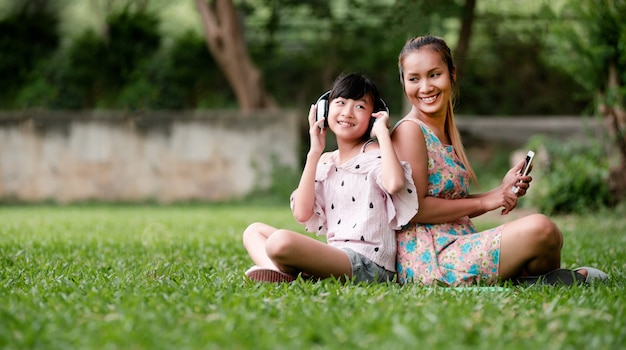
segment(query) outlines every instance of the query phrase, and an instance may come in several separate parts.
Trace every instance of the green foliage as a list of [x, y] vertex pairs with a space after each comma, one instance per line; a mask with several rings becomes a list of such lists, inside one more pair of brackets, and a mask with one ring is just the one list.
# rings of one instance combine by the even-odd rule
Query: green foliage
[[620, 78], [623, 85], [626, 80], [626, 0], [592, 0], [588, 1], [568, 0], [561, 14], [554, 14], [551, 22], [550, 31], [545, 37], [548, 46], [552, 49], [544, 52], [547, 60], [555, 67], [560, 67], [566, 71], [589, 92], [594, 94], [600, 91], [605, 91], [607, 83], [607, 71], [609, 61], [617, 64], [617, 71], [621, 74]]
[[464, 137], [464, 141], [468, 144], [479, 145], [466, 149], [469, 160], [476, 174], [478, 183], [470, 182], [470, 193], [474, 194], [488, 191], [500, 185], [504, 176], [511, 166], [510, 161], [510, 154], [515, 151], [515, 147], [505, 143], [477, 141]]
[[[297, 188], [301, 175], [301, 169], [296, 169], [280, 163], [276, 157], [272, 157], [269, 168], [270, 170], [270, 180], [268, 184], [259, 183], [255, 184], [255, 188], [248, 194], [244, 200], [245, 203], [259, 203], [285, 205], [289, 203], [291, 193]], [[262, 178], [264, 177], [258, 164], [255, 164], [255, 168], [258, 174], [257, 178]]]
[[48, 60], [41, 64], [31, 73], [29, 82], [21, 90], [16, 99], [16, 105], [20, 107], [45, 107], [55, 109], [117, 108], [124, 109], [185, 109], [214, 107], [235, 107], [223, 101], [233, 101], [234, 97], [225, 79], [215, 64], [207, 49], [203, 38], [193, 32], [188, 32], [174, 39], [170, 46], [161, 48], [156, 31], [157, 19], [142, 14], [134, 16], [127, 13], [110, 16], [109, 26], [113, 32], [108, 41], [92, 31], [87, 31], [73, 40], [67, 49], [59, 51]]
[[[579, 1], [569, 0], [566, 5], [561, 17], [568, 20], [553, 21], [551, 34], [544, 39], [551, 44], [555, 51], [549, 53], [549, 61], [555, 66], [561, 66], [584, 87], [587, 93], [595, 98], [594, 114], [602, 116], [613, 137], [613, 141], [621, 155], [621, 164], [616, 167], [615, 188], [623, 188], [626, 184], [623, 180], [626, 167], [626, 130], [623, 113], [626, 103], [626, 0], [601, 0]], [[624, 193], [618, 194], [619, 200], [623, 200]]]
[[255, 284], [244, 279], [243, 273], [252, 263], [241, 244], [241, 233], [250, 222], [263, 221], [284, 228], [300, 230], [287, 207], [212, 205], [208, 206], [137, 206], [3, 207], [0, 213], [0, 328], [0, 347], [8, 349], [40, 348], [87, 349], [403, 349], [492, 349], [496, 347], [511, 349], [619, 349], [626, 341], [623, 285], [625, 281], [626, 242], [624, 212], [604, 212], [601, 221], [594, 215], [556, 219], [566, 238], [563, 260], [564, 267], [591, 265], [605, 270], [611, 278], [606, 284], [567, 288], [561, 287], [480, 289], [431, 288], [414, 285], [401, 286], [392, 284], [360, 285], [343, 284], [333, 280], [317, 282], [299, 280], [292, 284]]
[[158, 32], [158, 19], [153, 15], [141, 12], [133, 13], [124, 11], [110, 15], [107, 20], [108, 35], [105, 39], [91, 30], [83, 33], [73, 40], [66, 50], [60, 50], [54, 55], [31, 72], [29, 82], [21, 90], [16, 99], [16, 104], [21, 107], [44, 107], [56, 109], [83, 109], [99, 107], [118, 108], [128, 108], [126, 101], [133, 98], [127, 95], [146, 93], [144, 88], [137, 93], [123, 89], [133, 81], [133, 74], [144, 62], [155, 54], [160, 45], [160, 36]]
[[106, 40], [107, 44], [107, 53], [105, 62], [107, 83], [113, 88], [121, 87], [130, 82], [134, 70], [144, 61], [155, 54], [159, 47], [160, 43], [160, 34], [158, 30], [159, 19], [155, 15], [142, 12], [134, 12], [124, 11], [122, 12], [113, 14], [107, 18], [108, 31]]
[[[0, 94], [0, 109], [37, 107], [63, 109], [112, 108], [135, 109], [236, 108], [236, 99], [199, 34], [186, 33], [178, 38], [158, 31], [161, 19], [153, 2], [128, 2], [106, 17], [106, 28], [88, 31], [63, 41], [69, 45], [58, 46], [58, 39], [52, 40], [55, 23], [42, 20], [33, 24], [47, 29], [28, 40], [12, 40], [20, 36], [9, 30], [1, 30], [0, 79], [4, 79], [3, 90]], [[434, 1], [352, 0], [324, 1], [301, 1], [287, 0], [255, 1], [235, 1], [240, 11], [248, 50], [262, 72], [269, 91], [280, 106], [288, 108], [306, 106], [332, 84], [333, 79], [342, 71], [361, 71], [372, 77], [381, 90], [393, 114], [398, 116], [404, 107], [396, 63], [399, 50], [408, 37], [429, 33], [444, 37], [454, 51], [463, 3], [456, 0]], [[587, 44], [620, 41], [623, 3], [598, 0], [591, 2], [598, 5], [615, 4], [600, 27], [583, 16], [578, 18], [571, 3], [587, 10], [586, 2], [572, 1], [554, 14], [536, 5], [520, 8], [490, 0], [477, 6], [470, 49], [460, 82], [461, 90], [458, 112], [465, 114], [579, 114], [593, 98], [584, 87], [601, 75], [595, 70], [607, 66], [596, 59], [613, 54], [616, 46]], [[571, 45], [571, 51], [558, 51], [566, 42], [560, 34], [573, 21], [577, 34], [583, 30], [599, 32]], [[585, 63], [594, 59], [593, 69], [570, 70], [571, 63]], [[545, 60], [568, 62], [549, 67]], [[13, 27], [24, 31], [27, 26], [13, 21]], [[622, 95], [612, 92], [605, 96], [611, 98]]]
[[596, 211], [607, 206], [611, 201], [608, 185], [609, 169], [609, 155], [605, 147], [598, 143], [589, 140], [589, 144], [571, 141], [565, 142], [540, 138], [536, 138], [529, 141], [528, 149], [538, 149], [538, 155], [535, 159], [532, 174], [534, 178], [529, 195], [529, 204], [547, 214], [579, 213], [586, 213]]
[[343, 72], [363, 72], [372, 78], [381, 90], [392, 113], [401, 113], [403, 100], [398, 79], [397, 56], [402, 46], [409, 37], [431, 31], [445, 33], [445, 20], [458, 15], [460, 8], [456, 1], [450, 0], [433, 2], [409, 1], [398, 2], [381, 0], [375, 1], [352, 0], [307, 2], [288, 0], [274, 0], [263, 6], [244, 6], [246, 17], [246, 34], [250, 52], [266, 78], [266, 85], [281, 106], [298, 107], [308, 104], [331, 86], [336, 76]]
[[19, 89], [25, 82], [29, 75], [33, 71], [40, 61], [47, 59], [57, 47], [60, 38], [57, 28], [58, 19], [55, 14], [44, 9], [40, 11], [27, 11], [23, 9], [5, 18], [0, 21], [0, 86], [0, 104], [12, 108], [14, 99]]
[[62, 64], [50, 64], [51, 84], [59, 88], [58, 98], [53, 107], [60, 109], [82, 109], [93, 108], [102, 97], [105, 88], [106, 70], [105, 58], [107, 54], [106, 42], [93, 31], [88, 31], [77, 38], [67, 52], [66, 60], [60, 53]]
[[545, 20], [537, 19], [525, 25], [501, 20], [501, 15], [489, 14], [475, 25], [474, 36], [470, 50], [470, 55], [463, 70], [463, 76], [459, 76], [460, 90], [458, 107], [462, 113], [480, 115], [579, 115], [592, 101], [581, 85], [561, 67], [552, 66], [542, 59], [542, 53], [551, 50], [543, 42], [547, 27]]
[[119, 101], [123, 107], [135, 109], [143, 108], [158, 109], [180, 109], [234, 107], [224, 102], [235, 100], [232, 91], [207, 49], [204, 39], [194, 32], [186, 32], [179, 37], [175, 37], [171, 47], [163, 48], [159, 52], [134, 71], [133, 76], [120, 94]]

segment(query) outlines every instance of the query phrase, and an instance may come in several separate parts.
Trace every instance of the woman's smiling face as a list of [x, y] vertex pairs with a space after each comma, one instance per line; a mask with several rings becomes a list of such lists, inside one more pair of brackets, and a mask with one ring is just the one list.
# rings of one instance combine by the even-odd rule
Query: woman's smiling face
[[454, 78], [449, 71], [448, 67], [437, 52], [432, 50], [427, 47], [422, 48], [411, 52], [406, 55], [402, 63], [403, 79], [404, 91], [411, 104], [422, 113], [429, 116], [441, 116], [445, 117], [449, 102], [452, 97], [453, 87], [452, 82]]

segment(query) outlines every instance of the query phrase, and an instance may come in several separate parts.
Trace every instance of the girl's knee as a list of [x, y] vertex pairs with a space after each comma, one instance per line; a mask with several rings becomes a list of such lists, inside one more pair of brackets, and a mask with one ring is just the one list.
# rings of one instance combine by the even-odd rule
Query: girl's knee
[[250, 224], [243, 232], [242, 237], [243, 235], [243, 240], [245, 241], [247, 237], [254, 235], [260, 234], [262, 224], [258, 222], [257, 222]]
[[287, 230], [282, 230], [282, 229], [274, 232], [267, 240], [265, 249], [267, 254], [272, 260], [277, 261], [285, 258], [289, 251], [291, 251], [291, 248], [293, 241], [292, 237], [293, 233]]

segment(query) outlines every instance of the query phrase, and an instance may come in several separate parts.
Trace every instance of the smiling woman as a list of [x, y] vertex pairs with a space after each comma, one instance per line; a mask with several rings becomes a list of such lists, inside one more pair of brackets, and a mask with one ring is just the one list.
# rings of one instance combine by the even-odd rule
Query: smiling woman
[[[442, 283], [454, 286], [478, 283], [493, 284], [508, 280], [521, 283], [542, 281], [552, 284], [563, 282], [569, 284], [595, 279], [604, 280], [608, 276], [599, 270], [587, 267], [571, 270], [560, 270], [563, 236], [557, 225], [544, 215], [532, 214], [480, 232], [475, 229], [472, 218], [500, 209], [503, 216], [516, 208], [518, 197], [525, 195], [532, 177], [522, 173], [523, 159], [507, 172], [500, 185], [485, 193], [469, 194], [469, 183], [475, 176], [466, 156], [454, 119], [452, 98], [457, 82], [451, 51], [443, 39], [428, 35], [411, 38], [401, 50], [398, 64], [404, 92], [412, 107], [408, 114], [397, 124], [392, 133], [392, 140], [399, 158], [410, 163], [419, 199], [420, 209], [409, 225], [398, 234], [398, 272], [401, 283], [414, 282], [427, 285]], [[525, 277], [542, 275], [541, 279]]]

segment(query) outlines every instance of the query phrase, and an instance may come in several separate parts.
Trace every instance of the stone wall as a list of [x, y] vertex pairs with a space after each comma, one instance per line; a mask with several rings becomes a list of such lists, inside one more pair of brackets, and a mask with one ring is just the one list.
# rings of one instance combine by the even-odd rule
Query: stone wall
[[[271, 166], [277, 164], [299, 168], [300, 129], [306, 121], [301, 114], [294, 111], [258, 112], [243, 114], [237, 111], [213, 111], [204, 111], [132, 113], [99, 111], [77, 112], [34, 112], [0, 113], [0, 201], [19, 201], [32, 202], [51, 200], [62, 203], [93, 200], [106, 201], [140, 201], [153, 200], [164, 203], [189, 200], [212, 201], [226, 200], [243, 196], [256, 186], [269, 185]], [[506, 142], [516, 147], [522, 147], [532, 135], [543, 134], [563, 139], [594, 137], [602, 137], [602, 127], [596, 120], [577, 117], [514, 117], [504, 118], [459, 116], [455, 119], [467, 146], [478, 140], [482, 142]], [[329, 132], [328, 149], [333, 148], [334, 138]]]
[[569, 116], [510, 116], [505, 118], [470, 116], [457, 116], [455, 119], [457, 126], [464, 136], [465, 144], [475, 139], [501, 142], [520, 147], [526, 144], [532, 136], [540, 134], [561, 140], [576, 140], [583, 141], [589, 139], [600, 139], [606, 136], [601, 120], [591, 117]]
[[299, 119], [297, 113], [286, 111], [242, 114], [236, 111], [208, 111], [132, 113], [91, 112], [35, 112], [1, 113], [0, 118], [0, 199], [26, 201], [54, 200], [61, 203], [90, 200], [121, 201], [154, 200], [164, 202], [195, 200], [217, 201], [243, 196], [256, 186], [270, 184], [270, 168], [273, 163], [294, 167], [298, 166]]

